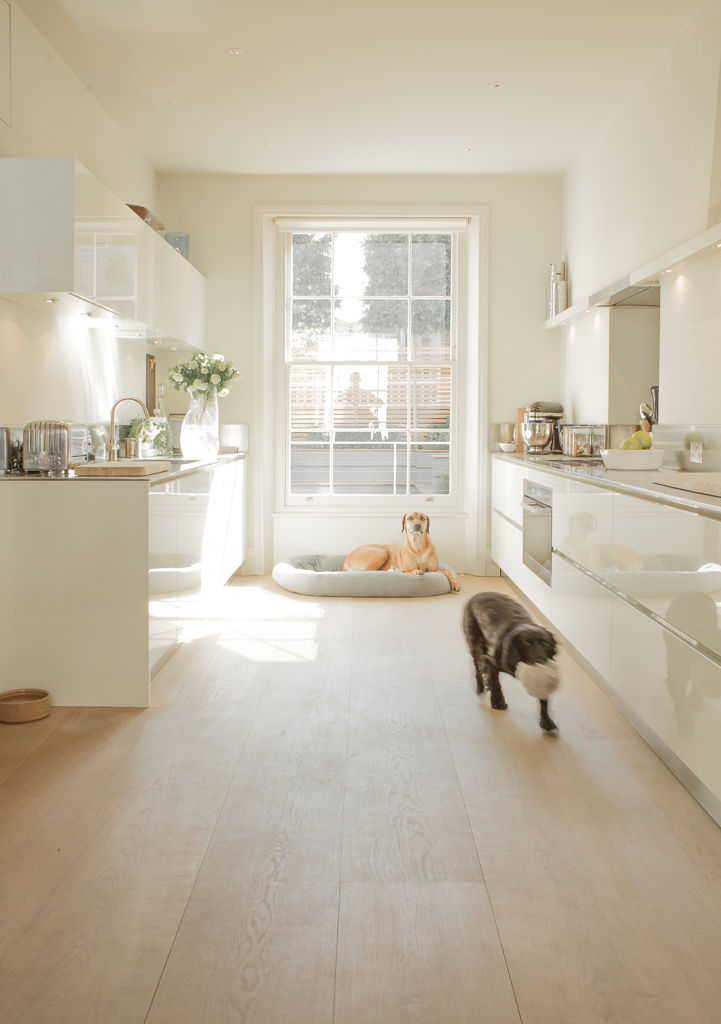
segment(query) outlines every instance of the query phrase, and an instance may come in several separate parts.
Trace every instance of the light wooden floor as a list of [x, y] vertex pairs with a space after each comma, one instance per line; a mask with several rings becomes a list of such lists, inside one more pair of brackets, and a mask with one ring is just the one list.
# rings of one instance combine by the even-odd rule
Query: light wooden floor
[[26, 726], [0, 726], [0, 1019], [3, 1024], [394, 1024], [398, 1022], [493, 1024], [707, 1024], [721, 1021], [721, 832], [568, 655], [562, 655], [564, 684], [552, 705], [561, 735], [548, 737], [537, 726], [537, 703], [507, 679], [508, 712], [494, 712], [476, 695], [459, 624], [462, 602], [479, 589], [504, 589], [502, 581], [462, 578], [463, 593], [413, 601], [302, 598], [280, 591], [268, 578], [237, 581], [186, 628], [195, 639], [176, 654], [157, 678], [151, 710], [55, 709], [48, 720]]

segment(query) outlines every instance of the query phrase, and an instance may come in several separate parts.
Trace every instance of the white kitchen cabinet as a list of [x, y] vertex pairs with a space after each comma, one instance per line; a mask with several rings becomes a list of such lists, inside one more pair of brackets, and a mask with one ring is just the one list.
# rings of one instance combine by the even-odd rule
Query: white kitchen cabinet
[[522, 508], [524, 469], [523, 465], [518, 465], [499, 459], [492, 459], [492, 507], [520, 527], [522, 526]]
[[186, 618], [201, 596], [224, 583], [243, 562], [245, 529], [243, 496], [245, 465], [243, 457], [227, 457], [216, 464], [149, 484], [147, 480], [95, 479], [45, 480], [34, 478], [0, 479], [0, 533], [6, 540], [0, 565], [0, 690], [37, 686], [48, 689], [57, 705], [147, 707], [152, 674], [174, 649]]
[[111, 323], [130, 336], [169, 339], [197, 349], [203, 348], [205, 305], [205, 278], [121, 200], [72, 158], [1, 158], [0, 163], [0, 294], [48, 310], [41, 304], [51, 301], [59, 314], [84, 315], [100, 324]]
[[[643, 725], [644, 734], [649, 728], [715, 799], [716, 806], [707, 806], [717, 819], [721, 798], [721, 666], [625, 601], [615, 599], [612, 611], [612, 661], [609, 684], [632, 712], [635, 720]], [[681, 766], [680, 777], [693, 789], [695, 784]], [[705, 793], [696, 791], [697, 797], [705, 803]], [[672, 766], [678, 773], [679, 767], [675, 762]]]
[[553, 548], [590, 571], [597, 571], [603, 568], [603, 552], [613, 541], [613, 513], [615, 496], [612, 492], [571, 480], [559, 482], [566, 486], [554, 486], [553, 505]]
[[[666, 502], [652, 488], [645, 498], [613, 486], [605, 487], [521, 464], [493, 472], [492, 555], [507, 575], [550, 619], [556, 629], [586, 661], [635, 726], [716, 820], [721, 821], [721, 757], [718, 737], [721, 733], [721, 519]], [[553, 489], [553, 560], [551, 605], [538, 598], [541, 583], [522, 563], [522, 527], [511, 521], [522, 480], [530, 477]]]
[[587, 663], [605, 679], [610, 678], [611, 662], [611, 623], [613, 595], [588, 576], [555, 553], [553, 557], [551, 610], [549, 617], [553, 624], [583, 657]]

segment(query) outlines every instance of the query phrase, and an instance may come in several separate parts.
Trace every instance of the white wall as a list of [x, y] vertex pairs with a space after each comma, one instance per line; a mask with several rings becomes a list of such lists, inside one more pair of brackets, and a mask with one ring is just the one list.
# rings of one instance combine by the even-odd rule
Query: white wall
[[[257, 367], [253, 361], [258, 324], [253, 321], [254, 302], [260, 269], [253, 263], [253, 212], [255, 205], [292, 204], [377, 204], [381, 206], [420, 204], [489, 205], [490, 211], [489, 336], [489, 421], [515, 421], [516, 408], [533, 400], [558, 400], [560, 396], [560, 340], [543, 330], [546, 266], [560, 257], [562, 182], [557, 176], [480, 177], [468, 176], [236, 176], [182, 175], [162, 178], [159, 197], [168, 222], [190, 235], [190, 257], [207, 279], [208, 318], [207, 349], [220, 351], [236, 362], [244, 376], [220, 405], [222, 422], [242, 422], [250, 424], [249, 479], [253, 479], [260, 411], [255, 405]], [[339, 517], [336, 530], [324, 530], [326, 554], [345, 550], [348, 543]], [[248, 525], [251, 536], [257, 532], [257, 513], [252, 492]], [[282, 527], [276, 526], [276, 537], [282, 538]]]
[[662, 307], [660, 357], [660, 419], [663, 424], [721, 424], [721, 264], [721, 251], [691, 265], [681, 273], [665, 276], [661, 286]]
[[[107, 422], [112, 403], [123, 395], [145, 396], [145, 347], [117, 339], [109, 332], [88, 332], [84, 325], [0, 299], [0, 423], [19, 427], [30, 419], [55, 417], [90, 422]], [[74, 156], [123, 200], [158, 208], [155, 172], [17, 7], [11, 9], [12, 72], [12, 108], [11, 126], [0, 120], [0, 156]]]
[[[617, 281], [635, 269], [706, 230], [707, 225], [721, 219], [718, 208], [721, 186], [721, 110], [719, 106], [721, 55], [721, 4], [716, 0], [707, 0], [672, 44], [572, 164], [567, 177], [565, 208], [566, 251], [573, 303]], [[673, 295], [668, 281], [663, 281], [659, 348], [660, 422], [698, 422], [697, 394], [708, 422], [721, 422], [721, 404], [715, 403], [708, 369], [716, 367], [718, 312], [711, 295], [700, 294], [702, 277], [711, 288], [714, 274], [694, 269], [684, 298], [681, 302], [683, 283], [679, 282]], [[564, 328], [564, 394], [578, 414], [600, 409], [603, 378], [596, 375], [594, 360], [602, 357], [591, 338], [587, 316], [574, 328]], [[637, 387], [654, 371], [646, 356], [645, 366], [636, 368]], [[608, 401], [613, 405], [621, 392], [609, 383]], [[645, 392], [638, 401], [649, 399]]]
[[609, 358], [610, 310], [605, 308], [591, 311], [564, 329], [564, 366], [563, 401], [566, 423], [606, 423], [607, 419], [609, 386]]
[[716, 0], [708, 0], [670, 47], [574, 161], [567, 176], [566, 243], [572, 301], [603, 288], [654, 257], [706, 229], [708, 217], [721, 49], [721, 4]]

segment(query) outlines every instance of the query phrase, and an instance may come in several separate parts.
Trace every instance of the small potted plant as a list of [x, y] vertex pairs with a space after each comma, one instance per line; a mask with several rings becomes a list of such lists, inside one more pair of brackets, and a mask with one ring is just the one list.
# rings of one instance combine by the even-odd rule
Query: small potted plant
[[131, 421], [127, 437], [139, 439], [141, 444], [141, 456], [145, 458], [156, 456], [171, 456], [173, 452], [173, 444], [167, 422], [164, 418], [156, 417], [151, 418], [137, 417]]

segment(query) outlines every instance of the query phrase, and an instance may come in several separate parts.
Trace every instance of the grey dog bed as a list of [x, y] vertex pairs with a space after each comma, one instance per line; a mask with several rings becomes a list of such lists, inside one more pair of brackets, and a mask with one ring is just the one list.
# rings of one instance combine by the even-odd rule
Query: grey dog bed
[[[423, 597], [440, 595], [450, 591], [450, 582], [439, 570], [418, 576], [397, 571], [341, 571], [345, 555], [305, 555], [290, 558], [273, 566], [272, 576], [276, 583], [285, 589], [296, 593], [313, 596], [369, 597]], [[440, 563], [441, 568], [452, 572], [449, 566]]]

